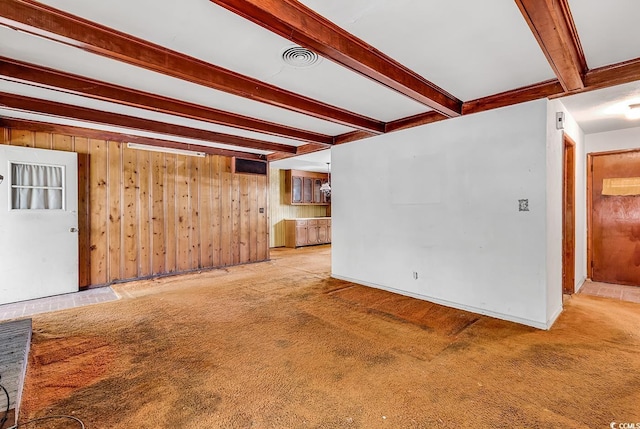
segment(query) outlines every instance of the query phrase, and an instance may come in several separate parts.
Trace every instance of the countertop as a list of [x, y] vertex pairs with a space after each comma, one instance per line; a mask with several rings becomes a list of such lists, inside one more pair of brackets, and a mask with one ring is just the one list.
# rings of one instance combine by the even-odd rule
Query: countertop
[[327, 219], [331, 219], [331, 217], [312, 217], [308, 218], [287, 218], [283, 220], [310, 220]]

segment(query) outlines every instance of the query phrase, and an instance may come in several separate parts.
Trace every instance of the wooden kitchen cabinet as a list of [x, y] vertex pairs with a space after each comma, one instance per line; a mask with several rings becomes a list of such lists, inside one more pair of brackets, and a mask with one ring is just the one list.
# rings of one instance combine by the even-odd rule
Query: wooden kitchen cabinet
[[326, 217], [324, 218], [311, 218], [285, 219], [285, 246], [293, 248], [304, 246], [323, 244], [327, 244], [331, 242], [331, 218]]
[[322, 184], [328, 181], [328, 173], [320, 173], [297, 170], [285, 170], [285, 186], [284, 203], [292, 205], [330, 205], [329, 200], [324, 193], [319, 190]]

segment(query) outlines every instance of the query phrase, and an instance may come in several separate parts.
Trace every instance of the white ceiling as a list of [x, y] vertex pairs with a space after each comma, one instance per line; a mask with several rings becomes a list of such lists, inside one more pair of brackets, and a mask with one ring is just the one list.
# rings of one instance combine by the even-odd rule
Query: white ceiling
[[232, 133], [236, 135], [295, 146], [301, 146], [304, 142], [292, 139], [288, 139], [266, 134], [243, 130], [237, 130], [233, 128], [210, 123], [148, 110], [139, 108], [126, 106], [104, 101], [92, 99], [73, 94], [27, 84], [0, 79], [0, 91], [46, 100], [54, 100], [61, 103], [90, 108], [106, 112], [115, 113], [167, 123], [228, 134]]
[[324, 150], [303, 155], [277, 161], [271, 162], [270, 164], [270, 168], [287, 170], [288, 169], [319, 172], [327, 172], [327, 163], [331, 163], [331, 150]]
[[640, 26], [637, 21], [640, 16], [640, 0], [570, 0], [569, 2], [572, 13], [589, 68], [596, 68], [638, 57], [640, 56]]
[[89, 77], [94, 79], [169, 97], [237, 113], [248, 116], [328, 134], [339, 134], [351, 131], [351, 128], [318, 119], [288, 110], [267, 105], [206, 87], [93, 54], [80, 49], [0, 26], [0, 55], [30, 63]]
[[513, 0], [453, 1], [397, 0], [300, 0], [305, 4], [338, 25], [384, 52], [458, 98], [466, 101], [554, 78], [554, 73]]
[[[308, 69], [301, 69], [285, 65], [281, 59], [282, 50], [292, 46], [291, 42], [226, 10], [208, 0], [183, 0], [179, 2], [150, 0], [113, 0], [106, 2], [94, 2], [67, 0], [46, 0], [42, 2], [90, 20], [100, 22], [110, 27], [200, 59], [294, 92], [377, 119], [388, 121], [408, 116], [429, 110], [422, 105], [383, 86], [362, 77], [330, 61], [323, 61], [316, 66]], [[149, 19], [139, 19], [144, 15]]]
[[560, 99], [586, 134], [597, 133], [627, 128], [640, 127], [640, 119], [630, 120], [626, 118], [625, 114], [630, 104], [640, 104], [640, 80], [631, 83], [565, 97]]
[[50, 115], [35, 114], [19, 110], [9, 109], [0, 107], [0, 117], [23, 120], [36, 121], [41, 121], [53, 124], [85, 128], [110, 132], [156, 139], [162, 139], [171, 141], [237, 151], [258, 154], [267, 154], [271, 152], [255, 149], [251, 149], [224, 144], [174, 136], [168, 136], [164, 134], [149, 132], [127, 128], [107, 125], [96, 123], [81, 121]]
[[[514, 0], [453, 1], [425, 0], [301, 0], [299, 1], [464, 102], [552, 79], [555, 75]], [[285, 65], [281, 59], [282, 52], [291, 42], [207, 0], [122, 0], [100, 1], [72, 0], [41, 0], [45, 4], [266, 83], [384, 122], [388, 122], [429, 111], [427, 107], [327, 59], [310, 68], [302, 69]], [[330, 136], [337, 136], [356, 130], [350, 127], [210, 88], [88, 52], [79, 48], [0, 26], [0, 55], [49, 68], [200, 105]], [[640, 57], [640, 27], [634, 22], [640, 14], [640, 0], [569, 0], [588, 66], [594, 68]], [[0, 77], [0, 91], [29, 96], [205, 130], [220, 132], [294, 146], [303, 145], [302, 141], [210, 123], [94, 99], [75, 93], [7, 80]], [[637, 126], [640, 122], [631, 122], [614, 113], [615, 107], [640, 97], [640, 82], [566, 97], [562, 100], [587, 133]], [[258, 153], [266, 152], [142, 131], [86, 123], [72, 118], [57, 118], [30, 112], [19, 112], [0, 108], [0, 116], [72, 125]], [[329, 150], [272, 163], [276, 166], [324, 171], [330, 156]]]

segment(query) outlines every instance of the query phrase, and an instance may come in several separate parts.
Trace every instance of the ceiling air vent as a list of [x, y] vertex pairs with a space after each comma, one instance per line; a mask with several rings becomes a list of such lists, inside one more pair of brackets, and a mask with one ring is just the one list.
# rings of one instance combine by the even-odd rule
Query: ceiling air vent
[[299, 68], [306, 68], [311, 67], [320, 62], [320, 57], [314, 52], [302, 47], [298, 46], [293, 46], [283, 51], [282, 56], [283, 61], [287, 64], [294, 67]]

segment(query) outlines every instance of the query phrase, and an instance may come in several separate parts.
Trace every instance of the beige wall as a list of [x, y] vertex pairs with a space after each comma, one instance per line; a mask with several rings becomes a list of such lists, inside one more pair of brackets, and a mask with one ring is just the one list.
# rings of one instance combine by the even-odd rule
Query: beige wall
[[285, 170], [273, 169], [269, 169], [269, 181], [270, 187], [269, 191], [270, 211], [270, 247], [280, 247], [285, 245], [284, 219], [303, 217], [313, 217], [326, 216], [327, 212], [327, 206], [294, 206], [284, 203], [285, 183]]

